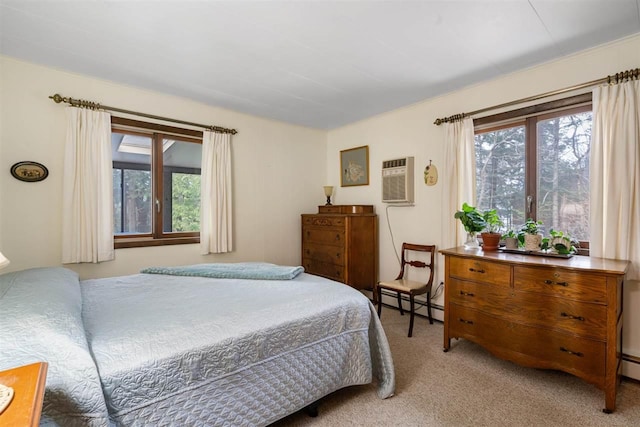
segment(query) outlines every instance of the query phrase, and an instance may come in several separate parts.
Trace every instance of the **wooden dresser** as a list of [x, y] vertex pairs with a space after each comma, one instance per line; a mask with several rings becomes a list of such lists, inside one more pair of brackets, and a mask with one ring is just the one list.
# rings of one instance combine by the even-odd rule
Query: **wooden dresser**
[[358, 289], [372, 289], [377, 280], [378, 245], [377, 240], [377, 216], [372, 205], [329, 205], [318, 207], [318, 214], [302, 214], [302, 262], [305, 272], [321, 276], [347, 284]]
[[621, 365], [622, 291], [624, 279], [629, 263], [625, 261], [581, 256], [566, 259], [496, 252], [468, 251], [461, 247], [439, 251], [445, 256], [445, 286], [444, 351], [450, 350], [451, 338], [464, 338], [479, 344], [498, 357], [529, 367], [560, 370], [579, 377], [603, 390], [605, 394], [604, 412], [614, 412]]

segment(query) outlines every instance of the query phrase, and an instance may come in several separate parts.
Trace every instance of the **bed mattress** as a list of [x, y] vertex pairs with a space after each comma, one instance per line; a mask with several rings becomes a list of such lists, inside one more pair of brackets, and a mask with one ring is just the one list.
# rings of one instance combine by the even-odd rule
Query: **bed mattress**
[[393, 364], [386, 339], [370, 301], [359, 292], [345, 285], [303, 273], [293, 280], [265, 280], [217, 279], [143, 274], [105, 279], [86, 280], [81, 283], [83, 320], [88, 344], [97, 368], [111, 421], [117, 425], [203, 425], [256, 426], [269, 424], [312, 403], [325, 395], [346, 386], [370, 383], [374, 376], [378, 381], [378, 393], [381, 398], [392, 396], [394, 389]]

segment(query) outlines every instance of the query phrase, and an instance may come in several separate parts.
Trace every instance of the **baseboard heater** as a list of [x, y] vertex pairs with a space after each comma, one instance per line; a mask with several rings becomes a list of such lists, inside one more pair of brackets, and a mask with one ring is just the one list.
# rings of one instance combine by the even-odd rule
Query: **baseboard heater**
[[622, 360], [625, 361], [636, 364], [640, 365], [640, 357], [638, 357], [622, 353]]
[[[444, 307], [442, 305], [434, 304], [433, 301], [430, 305], [432, 309], [444, 311]], [[393, 298], [397, 298], [396, 294], [391, 292], [387, 292], [383, 291], [381, 295]], [[417, 306], [416, 310], [423, 306], [426, 307], [427, 303], [422, 301], [416, 300], [415, 302]], [[383, 302], [383, 306], [394, 309], [398, 310], [398, 306], [384, 303]], [[402, 295], [401, 298], [403, 302], [411, 303], [408, 296]], [[416, 312], [415, 316], [424, 318], [428, 318], [428, 316]], [[434, 318], [433, 321], [440, 321]], [[403, 307], [404, 310], [404, 304]]]
[[[638, 357], [622, 353], [621, 359], [624, 361], [640, 365], [640, 357]], [[444, 307], [437, 304], [431, 303], [431, 308], [437, 310], [444, 311]], [[382, 294], [388, 297], [397, 298], [396, 294], [388, 292], [383, 291]], [[409, 298], [402, 294], [401, 298], [403, 301], [409, 303]], [[393, 308], [398, 309], [398, 307], [394, 305], [386, 304], [382, 304], [389, 308]], [[418, 306], [426, 306], [426, 302], [417, 301]], [[419, 313], [414, 314], [419, 317], [427, 318], [427, 316]]]

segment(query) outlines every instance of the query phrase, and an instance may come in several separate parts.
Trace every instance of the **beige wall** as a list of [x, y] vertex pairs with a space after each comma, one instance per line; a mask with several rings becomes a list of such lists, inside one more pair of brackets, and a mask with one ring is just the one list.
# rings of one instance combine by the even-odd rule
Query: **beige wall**
[[[335, 200], [340, 203], [375, 204], [380, 223], [380, 278], [394, 278], [399, 269], [391, 239], [391, 231], [398, 249], [403, 241], [440, 245], [442, 183], [429, 187], [424, 184], [423, 172], [430, 160], [441, 170], [443, 161], [443, 149], [444, 129], [433, 124], [436, 118], [479, 109], [592, 81], [620, 71], [640, 67], [640, 34], [610, 44], [474, 86], [328, 132], [327, 167], [328, 183], [338, 186]], [[387, 213], [381, 201], [381, 161], [406, 156], [415, 156], [415, 206], [389, 209], [390, 231], [387, 225]], [[370, 159], [370, 186], [340, 188], [339, 150], [368, 144]], [[627, 283], [625, 294], [626, 307], [624, 333], [625, 352], [640, 357], [640, 318], [629, 308], [634, 307], [637, 313], [640, 306], [640, 283]], [[437, 284], [443, 279], [443, 258], [439, 257]], [[441, 296], [434, 301], [443, 304]], [[441, 318], [441, 311], [433, 312]]]
[[[326, 132], [275, 122], [204, 105], [196, 102], [34, 65], [0, 56], [1, 81], [0, 122], [0, 250], [12, 261], [6, 272], [30, 267], [61, 265], [61, 212], [63, 151], [65, 136], [65, 107], [47, 98], [55, 93], [86, 99], [121, 108], [200, 123], [236, 128], [240, 132], [232, 138], [233, 171], [234, 175], [235, 252], [223, 255], [200, 256], [198, 245], [184, 245], [116, 250], [116, 261], [94, 265], [69, 266], [80, 273], [82, 278], [99, 277], [136, 273], [143, 267], [151, 265], [173, 265], [218, 261], [257, 260], [293, 265], [300, 264], [300, 212], [316, 212], [316, 206], [324, 201], [323, 189], [325, 172]], [[39, 183], [24, 183], [11, 178], [9, 171], [11, 165], [24, 159], [46, 164], [50, 173], [49, 178]]]

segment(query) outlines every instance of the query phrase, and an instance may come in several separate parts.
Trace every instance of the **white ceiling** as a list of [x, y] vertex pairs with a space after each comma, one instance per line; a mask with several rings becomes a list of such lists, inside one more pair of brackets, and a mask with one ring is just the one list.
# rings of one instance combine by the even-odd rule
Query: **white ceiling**
[[[0, 0], [0, 53], [31, 62], [192, 99], [236, 111], [320, 129], [330, 129], [439, 95], [468, 85], [640, 32], [640, 0], [576, 0], [316, 1], [55, 1]], [[84, 97], [82, 93], [67, 93], [63, 96]]]

